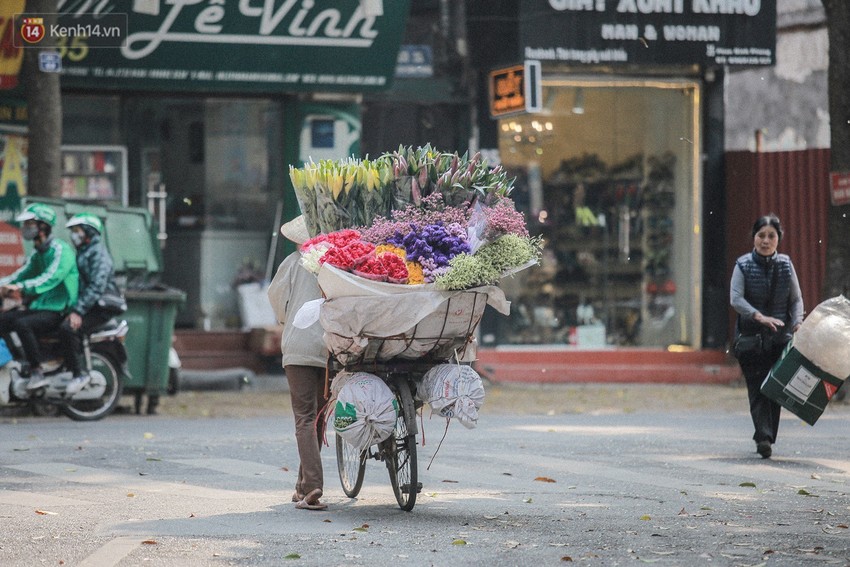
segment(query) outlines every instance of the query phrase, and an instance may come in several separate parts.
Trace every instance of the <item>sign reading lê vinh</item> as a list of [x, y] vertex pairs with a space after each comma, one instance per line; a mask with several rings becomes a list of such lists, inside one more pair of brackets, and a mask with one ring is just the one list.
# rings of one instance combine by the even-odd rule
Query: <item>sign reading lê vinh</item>
[[[62, 88], [104, 91], [142, 90], [198, 92], [273, 93], [296, 91], [336, 91], [357, 92], [383, 90], [390, 86], [409, 10], [410, 0], [383, 0], [381, 10], [365, 9], [359, 0], [324, 0], [317, 2], [302, 0], [245, 0], [227, 2], [211, 0], [137, 0], [131, 3], [124, 0], [103, 0], [86, 4], [88, 10], [103, 13], [127, 13], [128, 30], [125, 44], [119, 47], [92, 48], [83, 37], [74, 37], [59, 47], [63, 58]], [[59, 23], [71, 27], [81, 16], [78, 2], [62, 2], [60, 8]]]

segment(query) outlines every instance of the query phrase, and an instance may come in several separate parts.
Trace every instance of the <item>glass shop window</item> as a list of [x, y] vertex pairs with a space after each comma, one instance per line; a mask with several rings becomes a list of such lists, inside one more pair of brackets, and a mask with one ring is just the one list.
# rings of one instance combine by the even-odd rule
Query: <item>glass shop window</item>
[[530, 233], [543, 235], [545, 242], [543, 265], [502, 281], [513, 308], [510, 318], [486, 317], [482, 324], [482, 345], [562, 345], [580, 348], [605, 348], [616, 346], [667, 347], [671, 345], [695, 345], [698, 338], [700, 264], [698, 234], [700, 195], [698, 185], [698, 86], [688, 82], [586, 82], [549, 80], [544, 83], [544, 108], [541, 113], [504, 118], [499, 121], [501, 162], [517, 177], [513, 197], [518, 209], [527, 215]]

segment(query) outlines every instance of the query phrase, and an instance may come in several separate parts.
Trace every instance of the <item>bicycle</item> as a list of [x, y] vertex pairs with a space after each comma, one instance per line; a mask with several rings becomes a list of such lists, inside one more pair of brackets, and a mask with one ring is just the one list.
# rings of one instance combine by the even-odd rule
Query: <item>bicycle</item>
[[423, 484], [418, 480], [417, 441], [418, 432], [417, 418], [422, 402], [415, 399], [416, 384], [434, 363], [425, 363], [418, 360], [379, 362], [343, 368], [347, 371], [368, 372], [381, 378], [392, 390], [398, 402], [399, 412], [393, 432], [387, 439], [360, 450], [344, 439], [339, 433], [335, 433], [335, 440], [338, 471], [343, 491], [349, 498], [355, 498], [361, 490], [365, 474], [366, 462], [371, 459], [385, 462], [388, 471], [392, 488], [399, 507], [405, 511], [412, 511]]

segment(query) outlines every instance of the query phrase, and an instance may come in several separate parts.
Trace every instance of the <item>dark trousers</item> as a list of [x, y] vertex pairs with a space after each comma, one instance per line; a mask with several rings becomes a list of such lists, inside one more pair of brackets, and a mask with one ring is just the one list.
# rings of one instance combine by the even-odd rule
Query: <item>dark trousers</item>
[[325, 368], [295, 365], [288, 365], [284, 367], [290, 391], [292, 409], [295, 421], [295, 434], [300, 463], [296, 491], [299, 495], [305, 495], [316, 489], [323, 489], [323, 470], [320, 452], [324, 435], [325, 419], [317, 420], [318, 411], [325, 405], [324, 392]]
[[8, 336], [11, 332], [15, 332], [20, 340], [25, 356], [32, 367], [39, 367], [42, 361], [41, 353], [38, 341], [38, 336], [50, 333], [56, 330], [64, 318], [62, 312], [42, 310], [17, 309], [0, 314], [0, 334], [8, 341]]
[[85, 367], [82, 344], [83, 336], [110, 320], [114, 316], [111, 312], [104, 310], [99, 307], [95, 306], [87, 314], [82, 317], [82, 324], [80, 328], [76, 330], [71, 329], [69, 322], [67, 319], [62, 322], [59, 331], [61, 342], [64, 348], [64, 355], [66, 364], [72, 371], [74, 376], [79, 376]]
[[767, 353], [742, 358], [739, 362], [745, 377], [748, 393], [750, 411], [755, 431], [753, 437], [756, 443], [765, 440], [775, 444], [778, 432], [781, 406], [761, 393], [760, 388], [773, 365], [780, 358], [784, 345], [776, 345]]

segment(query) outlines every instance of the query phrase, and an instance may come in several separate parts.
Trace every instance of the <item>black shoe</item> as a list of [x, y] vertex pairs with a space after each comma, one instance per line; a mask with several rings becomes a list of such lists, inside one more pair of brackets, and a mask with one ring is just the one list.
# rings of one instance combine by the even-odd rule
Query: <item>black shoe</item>
[[765, 440], [757, 443], [757, 451], [762, 457], [764, 459], [770, 458], [772, 454], [772, 450], [771, 443]]

